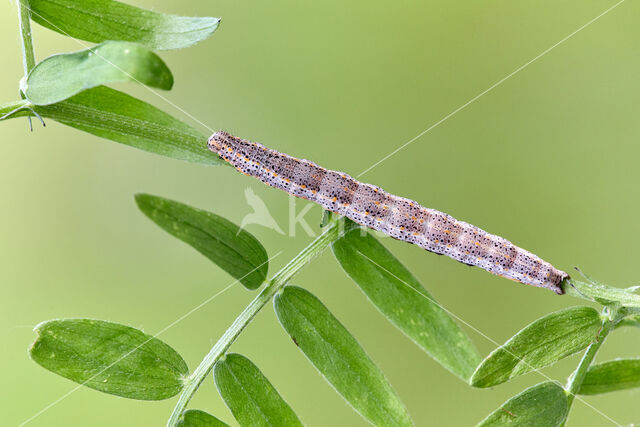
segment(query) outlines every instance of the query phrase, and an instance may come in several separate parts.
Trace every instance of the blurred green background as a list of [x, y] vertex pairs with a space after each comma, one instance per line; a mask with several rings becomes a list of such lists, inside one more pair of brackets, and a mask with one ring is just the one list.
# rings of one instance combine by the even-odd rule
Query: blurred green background
[[[161, 94], [208, 125], [355, 175], [613, 5], [602, 0], [476, 2], [433, 0], [424, 2], [342, 1], [138, 1], [134, 4], [169, 13], [223, 17], [222, 25], [212, 38], [190, 49], [160, 53], [175, 73], [175, 90]], [[510, 239], [569, 272], [575, 264], [606, 282], [622, 287], [638, 283], [639, 180], [640, 4], [629, 0], [360, 178]], [[3, 425], [17, 425], [74, 388], [75, 384], [42, 369], [26, 356], [36, 323], [57, 317], [90, 317], [126, 323], [153, 334], [233, 281], [230, 277], [192, 249], [164, 233], [136, 210], [133, 194], [147, 191], [209, 209], [238, 223], [251, 210], [243, 198], [248, 186], [264, 200], [283, 230], [287, 228], [288, 196], [231, 170], [178, 162], [109, 142], [50, 121], [30, 133], [25, 119], [0, 123], [0, 325]], [[292, 280], [315, 293], [360, 341], [395, 387], [418, 425], [471, 425], [518, 392], [545, 379], [533, 373], [491, 390], [473, 390], [443, 369], [385, 320], [344, 274], [328, 252]], [[387, 238], [385, 242], [443, 305], [487, 336], [466, 328], [484, 356], [502, 341], [541, 315], [584, 302], [506, 280]], [[271, 307], [264, 309], [231, 349], [251, 357], [309, 426], [365, 424], [315, 371], [279, 326]], [[33, 420], [29, 425], [163, 425], [175, 401], [145, 402], [126, 400], [81, 388]], [[160, 336], [183, 355], [192, 369], [254, 295], [237, 285]], [[15, 100], [22, 71], [15, 4], [5, 0], [0, 12], [0, 103]], [[311, 240], [300, 227], [292, 238], [258, 226], [249, 227], [272, 254], [284, 250], [270, 265], [274, 273]], [[639, 422], [638, 390], [587, 398], [588, 403], [620, 423]], [[623, 329], [610, 336], [598, 359], [639, 356], [639, 330]], [[57, 52], [82, 49], [81, 44], [33, 25], [38, 59]], [[190, 406], [208, 411], [228, 422], [233, 421], [209, 377]], [[569, 425], [610, 425], [598, 412], [577, 400]], [[123, 89], [189, 121], [186, 116], [143, 87], [119, 85]], [[579, 359], [574, 355], [542, 373], [563, 382]], [[322, 210], [315, 206], [305, 219], [317, 230]], [[308, 202], [297, 201], [298, 211]]]

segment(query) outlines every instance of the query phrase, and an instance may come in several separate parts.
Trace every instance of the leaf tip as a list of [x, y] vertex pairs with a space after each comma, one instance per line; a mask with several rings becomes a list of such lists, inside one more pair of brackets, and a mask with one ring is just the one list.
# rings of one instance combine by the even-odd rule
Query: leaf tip
[[39, 336], [43, 327], [48, 323], [51, 321], [49, 320], [45, 321], [43, 321], [34, 326], [33, 331], [34, 332], [35, 332], [37, 336]]
[[152, 194], [142, 193], [137, 193], [134, 195], [134, 199], [137, 206], [141, 211], [145, 212], [148, 210], [150, 203], [157, 196], [150, 195]]
[[134, 196], [135, 202], [139, 204], [142, 201], [147, 197], [150, 195], [146, 193], [138, 193], [134, 194]]
[[35, 339], [33, 341], [29, 346], [27, 350], [29, 355], [30, 359], [38, 363], [39, 363], [36, 356], [35, 352], [39, 343], [40, 345], [44, 339], [43, 335], [45, 331], [45, 328], [51, 323], [56, 321], [54, 320], [47, 320], [41, 322], [34, 326], [33, 331], [36, 335]]
[[471, 387], [478, 388], [485, 388], [483, 385], [481, 380], [477, 378], [476, 378], [472, 375], [468, 382]]

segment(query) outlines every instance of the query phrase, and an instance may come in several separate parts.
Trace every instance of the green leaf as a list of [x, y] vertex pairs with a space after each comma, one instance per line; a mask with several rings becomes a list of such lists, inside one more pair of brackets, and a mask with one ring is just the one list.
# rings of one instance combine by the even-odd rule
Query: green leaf
[[531, 371], [539, 369], [586, 348], [597, 336], [602, 325], [602, 321], [597, 311], [589, 307], [574, 307], [550, 314], [537, 320], [519, 332], [504, 344], [492, 352], [477, 368], [470, 381], [473, 387], [490, 387], [502, 383]]
[[592, 395], [633, 388], [640, 387], [640, 359], [621, 359], [606, 362], [588, 367], [589, 368], [578, 393], [584, 395]]
[[57, 374], [88, 387], [107, 393], [127, 398], [143, 400], [160, 400], [169, 398], [179, 393], [183, 387], [183, 380], [188, 374], [188, 368], [181, 356], [173, 349], [162, 341], [131, 327], [115, 323], [90, 319], [64, 319], [44, 322], [35, 327], [35, 331], [38, 335], [30, 350], [30, 356], [36, 363]]
[[228, 424], [221, 421], [215, 417], [211, 415], [206, 412], [199, 410], [188, 410], [183, 412], [177, 424], [178, 427], [228, 427]]
[[163, 198], [146, 194], [139, 194], [135, 196], [138, 207], [145, 215], [170, 234], [187, 243], [200, 252], [240, 282], [247, 288], [253, 290], [258, 288], [266, 279], [268, 268], [268, 256], [266, 250], [254, 236], [224, 218], [204, 210], [197, 209], [184, 204]]
[[52, 30], [71, 37], [97, 43], [109, 40], [116, 40], [136, 42], [153, 49], [174, 49], [187, 47], [207, 38], [215, 31], [219, 24], [220, 19], [208, 17], [184, 17], [159, 13], [139, 8], [111, 0], [28, 0], [32, 11], [32, 19], [41, 25]]
[[219, 360], [214, 367], [215, 384], [220, 394], [238, 422], [242, 426], [302, 426], [302, 424], [292, 409], [258, 368], [247, 358], [239, 354], [232, 353]]
[[[181, 160], [211, 165], [227, 164], [207, 149], [207, 137], [190, 126], [149, 104], [123, 93], [107, 87], [101, 86], [80, 93], [62, 102], [46, 106], [37, 106], [14, 103], [2, 107], [1, 111], [9, 113], [17, 108], [22, 109], [9, 115], [5, 119], [27, 116], [35, 116], [33, 111], [42, 116], [97, 136], [125, 144], [146, 151]], [[14, 105], [18, 106], [10, 110]]]
[[590, 283], [578, 281], [574, 279], [570, 279], [570, 284], [565, 280], [561, 285], [568, 295], [590, 300], [595, 300], [601, 304], [606, 305], [614, 305], [619, 304], [624, 307], [640, 308], [640, 295], [633, 292], [633, 289], [623, 289], [608, 286], [598, 282], [592, 281]]
[[511, 425], [520, 426], [560, 426], [567, 417], [568, 409], [567, 397], [562, 387], [555, 382], [544, 382], [525, 390], [507, 401], [499, 408], [477, 425], [482, 427]]
[[412, 425], [409, 414], [397, 395], [382, 373], [366, 354], [364, 350], [355, 339], [315, 296], [300, 287], [286, 286], [275, 296], [274, 305], [278, 319], [293, 341], [305, 354], [330, 384], [365, 418], [375, 425]]
[[169, 90], [173, 84], [173, 77], [168, 67], [156, 54], [144, 47], [135, 43], [107, 41], [92, 48], [70, 53], [59, 54], [48, 57], [42, 61], [29, 73], [26, 83], [22, 88], [27, 100], [36, 105], [49, 105], [66, 99], [84, 90], [109, 83], [131, 81], [162, 89]]
[[355, 281], [370, 300], [385, 316], [427, 353], [452, 372], [463, 379], [468, 380], [481, 359], [473, 344], [456, 323], [440, 306], [415, 278], [392, 254], [369, 233], [361, 229], [355, 229], [333, 244], [333, 253], [347, 274]]

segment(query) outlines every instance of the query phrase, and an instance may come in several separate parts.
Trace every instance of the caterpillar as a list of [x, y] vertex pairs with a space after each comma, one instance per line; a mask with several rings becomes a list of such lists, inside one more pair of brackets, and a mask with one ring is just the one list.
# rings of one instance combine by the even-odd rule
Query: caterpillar
[[525, 284], [549, 289], [559, 294], [565, 293], [559, 284], [570, 276], [533, 254], [515, 245], [503, 238], [489, 233], [475, 226], [456, 219], [445, 213], [422, 206], [415, 201], [390, 194], [376, 186], [358, 181], [345, 173], [325, 169], [308, 160], [295, 158], [268, 148], [259, 143], [248, 141], [231, 135], [223, 131], [213, 133], [208, 142], [208, 148], [241, 172], [259, 179], [264, 183], [283, 190], [293, 195], [318, 203], [327, 210], [343, 215], [360, 224], [382, 232], [396, 239], [415, 244], [431, 252], [447, 255], [457, 261], [472, 266], [477, 266], [491, 273]]

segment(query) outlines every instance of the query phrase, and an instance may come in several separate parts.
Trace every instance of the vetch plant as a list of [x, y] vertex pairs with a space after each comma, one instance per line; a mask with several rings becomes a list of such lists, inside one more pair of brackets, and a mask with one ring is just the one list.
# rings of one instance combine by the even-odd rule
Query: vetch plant
[[[154, 195], [139, 194], [134, 198], [140, 211], [166, 232], [190, 245], [229, 274], [238, 283], [257, 294], [192, 371], [179, 353], [161, 340], [129, 326], [95, 319], [61, 319], [46, 321], [36, 327], [37, 338], [29, 350], [33, 360], [45, 368], [86, 387], [125, 398], [145, 400], [160, 400], [179, 396], [166, 425], [173, 426], [217, 426], [226, 424], [212, 415], [187, 406], [208, 374], [239, 425], [301, 425], [303, 421], [255, 364], [242, 355], [229, 352], [231, 346], [263, 307], [272, 304], [284, 331], [292, 339], [291, 351], [301, 350], [318, 371], [359, 414], [374, 425], [412, 425], [411, 417], [396, 391], [356, 339], [314, 294], [289, 282], [306, 265], [330, 247], [338, 263], [372, 303], [392, 323], [426, 353], [454, 375], [477, 389], [492, 387], [553, 364], [570, 355], [583, 352], [583, 356], [564, 386], [554, 381], [544, 381], [511, 398], [481, 421], [479, 425], [564, 425], [575, 397], [640, 387], [640, 360], [630, 359], [593, 364], [596, 355], [608, 335], [623, 326], [640, 327], [640, 298], [633, 289], [616, 289], [593, 280], [565, 279], [559, 286], [564, 294], [598, 303], [602, 308], [600, 312], [588, 306], [577, 306], [546, 315], [521, 330], [483, 359], [450, 312], [442, 307], [402, 263], [369, 232], [346, 218], [329, 213], [319, 236], [275, 274], [269, 275], [269, 253], [252, 234], [219, 215]], [[128, 80], [168, 91], [174, 82], [168, 67], [153, 50], [174, 49], [189, 46], [210, 36], [220, 23], [217, 18], [192, 18], [164, 15], [109, 0], [74, 1], [18, 0], [25, 72], [20, 88], [21, 99], [0, 107], [1, 120], [18, 117], [50, 119], [117, 142], [176, 159], [211, 165], [223, 164], [217, 156], [207, 150], [207, 136], [149, 104], [103, 85]], [[97, 45], [77, 52], [55, 55], [36, 64], [30, 27], [32, 19], [47, 28]]]
[[560, 425], [565, 422], [573, 399], [577, 394], [591, 395], [640, 386], [640, 364], [635, 360], [618, 360], [592, 365], [595, 355], [609, 333], [621, 326], [636, 326], [640, 300], [633, 292], [577, 281], [563, 284], [567, 294], [600, 301], [604, 305], [602, 314], [590, 307], [579, 306], [552, 313], [533, 322], [481, 361], [473, 344], [446, 310], [439, 305], [405, 267], [371, 234], [345, 218], [332, 215], [321, 235], [277, 273], [268, 279], [268, 253], [254, 236], [217, 215], [157, 196], [141, 194], [135, 197], [140, 210], [167, 232], [189, 244], [213, 261], [248, 289], [260, 289], [259, 293], [237, 318], [192, 373], [188, 374], [185, 363], [175, 351], [159, 340], [127, 326], [87, 319], [52, 320], [37, 327], [38, 336], [31, 350], [32, 359], [48, 369], [91, 388], [129, 398], [156, 400], [181, 394], [167, 425], [190, 425], [192, 417], [215, 426], [220, 421], [207, 414], [187, 410], [187, 404], [209, 373], [213, 371], [216, 385], [223, 399], [241, 425], [293, 425], [301, 423], [292, 408], [254, 364], [244, 356], [227, 352], [234, 341], [262, 308], [272, 301], [279, 321], [295, 345], [356, 411], [375, 425], [412, 425], [409, 414], [392, 387], [358, 342], [320, 300], [308, 291], [288, 283], [297, 272], [330, 246], [339, 263], [381, 313], [445, 368], [474, 387], [487, 388], [550, 365], [568, 356], [586, 349], [584, 356], [564, 387], [553, 381], [543, 382], [512, 398], [485, 419], [480, 425], [525, 424], [538, 421], [542, 425]]

